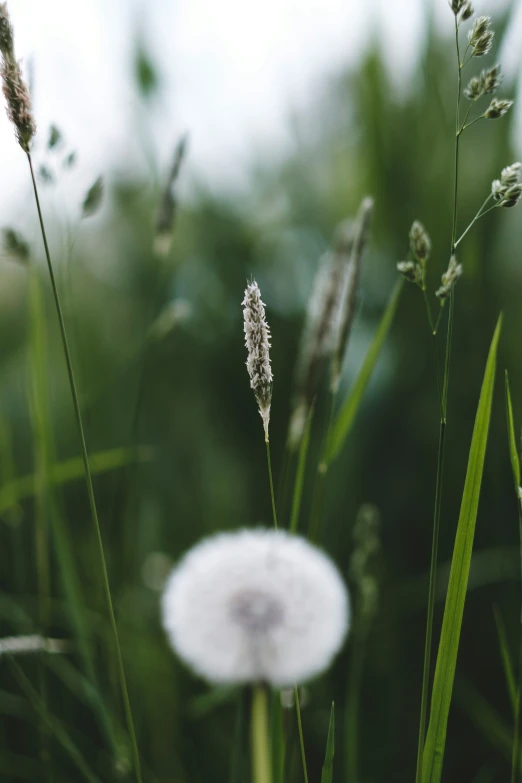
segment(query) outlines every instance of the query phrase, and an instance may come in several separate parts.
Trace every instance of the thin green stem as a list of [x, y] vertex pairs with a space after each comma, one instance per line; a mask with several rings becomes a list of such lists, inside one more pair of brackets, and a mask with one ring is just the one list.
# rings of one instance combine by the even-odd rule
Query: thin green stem
[[103, 582], [110, 622], [117, 656], [118, 672], [134, 760], [135, 772], [138, 782], [142, 783], [141, 768], [132, 714], [128, 692], [119, 638], [112, 600], [102, 538], [89, 462], [88, 454], [78, 396], [63, 314], [48, 244], [31, 155], [27, 153], [32, 183], [51, 284], [58, 319], [74, 411], [80, 439], [87, 490], [92, 518], [94, 524], [99, 552]]
[[464, 123], [462, 127], [461, 132], [462, 133], [466, 130], [472, 126], [477, 122], [483, 119], [485, 119], [485, 115], [483, 114], [475, 118], [470, 122], [467, 124]]
[[277, 531], [278, 525], [276, 509], [274, 489], [271, 462], [270, 447], [268, 438], [265, 438], [266, 449], [269, 478], [271, 497], [272, 510], [274, 527]]
[[459, 166], [460, 114], [460, 105], [462, 86], [462, 66], [460, 60], [459, 33], [457, 18], [455, 16], [455, 35], [457, 56], [458, 74], [457, 99], [456, 102], [456, 125], [455, 148], [454, 185], [453, 216], [452, 238], [451, 243], [450, 256], [453, 255], [456, 236], [457, 226], [458, 183]]
[[268, 730], [268, 698], [266, 689], [263, 685], [258, 685], [253, 688], [252, 707], [251, 732], [252, 764], [253, 783], [271, 783], [272, 781], [270, 752]]
[[446, 423], [442, 418], [440, 427], [437, 465], [437, 469], [431, 555], [425, 643], [421, 703], [419, 726], [416, 779], [417, 783], [422, 783], [422, 759], [426, 732], [427, 712], [428, 707], [432, 641], [436, 585], [436, 572], [438, 557], [438, 548], [440, 524], [440, 515], [442, 492], [443, 466]]
[[462, 125], [459, 131], [459, 134], [462, 134], [465, 129], [470, 126], [466, 126], [466, 123], [472, 108], [474, 104], [474, 102], [470, 102], [462, 123]]
[[[427, 614], [422, 687], [416, 771], [416, 783], [422, 783], [422, 760], [424, 749], [428, 708], [435, 597], [441, 505], [442, 497], [444, 453], [451, 350], [454, 310], [454, 291], [452, 287], [450, 297], [442, 393], [439, 380], [438, 385], [440, 409], [440, 421], [434, 511]], [[450, 257], [454, 252], [456, 244], [458, 194], [460, 122], [460, 106], [462, 86], [459, 38], [459, 26], [455, 15], [455, 33], [458, 75], [456, 110], [455, 150], [454, 163], [454, 181], [452, 233], [450, 249]], [[432, 322], [428, 305], [428, 316], [431, 326]]]
[[491, 211], [499, 206], [497, 202], [487, 210], [483, 211], [485, 207], [488, 203], [492, 197], [491, 193], [486, 199], [471, 222], [463, 233], [455, 243], [453, 248], [456, 249], [460, 243], [478, 220], [487, 214]]
[[441, 413], [441, 420], [444, 416], [442, 397], [442, 388], [439, 369], [439, 365], [437, 352], [436, 335], [436, 329], [434, 326], [427, 292], [425, 287], [422, 287], [423, 293], [431, 335], [431, 339], [433, 351], [435, 368], [438, 396]]
[[305, 750], [300, 707], [298, 688], [294, 685], [294, 693], [297, 717], [299, 736], [304, 779], [305, 783], [308, 783], [308, 777]]
[[[519, 657], [518, 680], [515, 708], [514, 741], [513, 742], [511, 783], [516, 783], [520, 778], [521, 740], [521, 713], [522, 669], [522, 608], [521, 611], [519, 634]], [[520, 548], [521, 568], [521, 580], [522, 578], [522, 509], [519, 503], [519, 513], [518, 517], [519, 523]]]

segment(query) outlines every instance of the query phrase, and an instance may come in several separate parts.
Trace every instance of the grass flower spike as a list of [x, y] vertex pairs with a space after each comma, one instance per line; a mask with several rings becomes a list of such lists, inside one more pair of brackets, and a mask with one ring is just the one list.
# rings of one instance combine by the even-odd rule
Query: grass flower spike
[[245, 343], [248, 351], [247, 366], [251, 387], [254, 392], [262, 419], [265, 433], [265, 439], [268, 443], [268, 430], [269, 424], [273, 377], [271, 368], [269, 351], [270, 347], [270, 330], [265, 317], [265, 306], [261, 299], [261, 295], [257, 282], [253, 281], [247, 285], [242, 303], [243, 307]]
[[21, 67], [14, 54], [13, 31], [5, 2], [0, 7], [0, 50], [2, 55], [1, 76], [8, 117], [15, 127], [18, 142], [25, 152], [29, 153], [31, 141], [36, 131], [36, 126], [32, 112], [30, 94], [22, 76]]
[[172, 646], [181, 659], [198, 674], [212, 683], [265, 683], [279, 687], [304, 682], [325, 670], [342, 645], [348, 626], [348, 595], [337, 569], [326, 555], [302, 539], [280, 531], [257, 529], [221, 534], [203, 541], [194, 547], [174, 570], [167, 584], [163, 597], [163, 623]]

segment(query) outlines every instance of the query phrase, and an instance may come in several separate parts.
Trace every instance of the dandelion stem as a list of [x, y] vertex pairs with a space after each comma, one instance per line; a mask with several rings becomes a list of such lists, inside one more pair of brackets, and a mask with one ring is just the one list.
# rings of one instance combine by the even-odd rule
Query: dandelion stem
[[276, 509], [274, 488], [273, 481], [270, 450], [269, 439], [265, 438], [266, 449], [267, 457], [268, 470], [270, 486], [271, 498], [272, 510], [274, 527], [277, 531], [278, 525]]
[[261, 685], [256, 685], [253, 690], [251, 728], [253, 783], [271, 783], [272, 779], [268, 731], [268, 702], [267, 691], [265, 687]]
[[296, 709], [298, 725], [300, 744], [301, 754], [303, 769], [304, 779], [305, 783], [308, 783], [308, 777], [303, 732], [302, 725], [300, 706], [298, 689], [297, 686], [294, 686], [294, 692]]
[[72, 400], [80, 439], [88, 497], [98, 545], [105, 594], [117, 657], [118, 671], [129, 733], [132, 747], [136, 777], [139, 783], [142, 783], [141, 769], [138, 749], [125, 675], [121, 650], [111, 594], [102, 538], [93, 486], [83, 425], [64, 319], [49, 249], [34, 171], [30, 153], [26, 153], [28, 160], [40, 227], [60, 330]]

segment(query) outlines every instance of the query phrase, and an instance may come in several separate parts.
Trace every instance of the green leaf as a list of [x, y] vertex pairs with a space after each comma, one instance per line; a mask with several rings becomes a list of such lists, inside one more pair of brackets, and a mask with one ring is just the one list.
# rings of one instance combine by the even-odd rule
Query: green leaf
[[325, 758], [322, 770], [321, 783], [332, 783], [333, 779], [334, 740], [335, 729], [334, 710], [334, 702], [332, 702], [326, 748]]
[[377, 331], [355, 381], [348, 395], [337, 416], [333, 426], [326, 455], [325, 461], [328, 465], [339, 453], [351, 429], [374, 368], [392, 323], [398, 304], [404, 281], [400, 278], [395, 285]]
[[495, 377], [497, 348], [500, 335], [502, 316], [497, 324], [488, 356], [474, 427], [452, 561], [433, 686], [430, 718], [423, 758], [422, 783], [439, 783], [441, 778], [446, 738], [448, 717], [450, 708], [471, 558], [487, 442]]
[[300, 444], [298, 460], [298, 464], [293, 493], [291, 517], [289, 529], [292, 534], [297, 532], [302, 495], [304, 484], [307, 456], [309, 446], [311, 429], [314, 412], [313, 404], [308, 414], [305, 431]]
[[[89, 457], [90, 468], [93, 475], [110, 471], [124, 466], [133, 462], [150, 461], [153, 457], [153, 450], [149, 447], [142, 446], [134, 448], [116, 448], [97, 452]], [[36, 474], [31, 474], [9, 481], [0, 488], [0, 514], [15, 505], [22, 500], [35, 495], [37, 479]], [[81, 457], [76, 457], [63, 461], [57, 462], [50, 466], [49, 481], [58, 487], [73, 480], [83, 478], [84, 474], [83, 461]]]
[[517, 450], [515, 430], [513, 412], [510, 391], [508, 374], [506, 370], [505, 375], [506, 410], [508, 432], [508, 441], [510, 457], [517, 498], [519, 497], [519, 489], [521, 481], [520, 464], [519, 454]]

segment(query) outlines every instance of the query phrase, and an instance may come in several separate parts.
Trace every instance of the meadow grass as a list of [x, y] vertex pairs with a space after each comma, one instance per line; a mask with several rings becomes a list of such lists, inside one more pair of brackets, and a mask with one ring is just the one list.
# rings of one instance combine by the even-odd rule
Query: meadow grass
[[[89, 451], [62, 303], [49, 248], [35, 172], [24, 125], [18, 132], [28, 163], [79, 438], [81, 456], [58, 460], [49, 398], [50, 364], [44, 291], [38, 267], [28, 262], [29, 326], [28, 349], [30, 376], [28, 395], [34, 456], [32, 471], [17, 475], [7, 436], [2, 440], [3, 481], [0, 490], [0, 514], [15, 514], [25, 500], [34, 500], [34, 548], [37, 601], [32, 617], [18, 606], [20, 625], [36, 626], [44, 639], [55, 629], [53, 566], [58, 563], [63, 603], [69, 616], [68, 630], [78, 648], [83, 672], [68, 662], [67, 657], [38, 652], [35, 686], [23, 660], [13, 655], [9, 663], [14, 681], [36, 715], [39, 738], [39, 775], [48, 780], [59, 779], [58, 748], [86, 781], [105, 780], [97, 768], [98, 759], [89, 757], [81, 732], [55, 715], [59, 708], [51, 688], [59, 679], [94, 715], [113, 762], [113, 777], [126, 777], [131, 767], [138, 781], [157, 779], [149, 769], [142, 775], [138, 740], [124, 665], [124, 642], [120, 638], [93, 478], [137, 462], [149, 462], [155, 453], [133, 444], [147, 376], [142, 366], [130, 446]], [[455, 286], [464, 269], [455, 256], [480, 220], [494, 209], [513, 206], [521, 198], [517, 165], [507, 167], [465, 229], [459, 234], [459, 179], [462, 135], [477, 122], [502, 116], [510, 106], [493, 102], [484, 113], [469, 119], [477, 100], [493, 92], [483, 79], [480, 96], [471, 98], [466, 112], [462, 111], [464, 68], [491, 47], [490, 23], [475, 22], [464, 53], [461, 49], [461, 26], [466, 19], [468, 4], [454, 0], [457, 94], [451, 237], [448, 267], [436, 292], [440, 308], [434, 318], [427, 272], [431, 242], [423, 226], [416, 222], [410, 233], [410, 256], [398, 265], [402, 275], [420, 289], [429, 327], [440, 426], [434, 485], [433, 524], [416, 766], [416, 783], [439, 783], [443, 777], [447, 732], [490, 426], [502, 316], [497, 321], [485, 367], [470, 446], [433, 678], [431, 660], [436, 631], [437, 576], [442, 515], [453, 333], [457, 312]], [[306, 529], [306, 538], [327, 548], [332, 542], [327, 502], [333, 483], [330, 468], [341, 459], [362, 409], [368, 388], [405, 294], [402, 276], [392, 285], [371, 341], [348, 388], [340, 381], [362, 279], [363, 252], [369, 241], [369, 218], [374, 204], [365, 198], [355, 218], [349, 243], [339, 248], [334, 237], [323, 309], [311, 315], [312, 340], [304, 327], [304, 372], [296, 375], [288, 432], [281, 459], [280, 492], [276, 497], [269, 433], [270, 406], [276, 404], [278, 389], [266, 368], [268, 353], [248, 369], [264, 427], [268, 482], [258, 481], [266, 490], [275, 529], [303, 530], [305, 498], [310, 507]], [[353, 603], [348, 663], [343, 658], [343, 677], [336, 692], [325, 686], [330, 718], [320, 726], [323, 755], [321, 783], [344, 780], [353, 783], [366, 779], [361, 748], [366, 727], [361, 721], [364, 677], [369, 638], [377, 619], [380, 586], [374, 572], [374, 559], [381, 549], [380, 534], [372, 522], [358, 528], [355, 522], [349, 576]], [[279, 783], [312, 779], [308, 741], [314, 716], [304, 710], [299, 682], [294, 684], [292, 722], [277, 692], [258, 682], [249, 690], [250, 717], [246, 717], [246, 693], [231, 690], [238, 704], [233, 737], [228, 739], [230, 783], [251, 779], [256, 783]], [[79, 478], [85, 479], [107, 614], [109, 630], [116, 655], [114, 678], [105, 644], [102, 659], [92, 628], [89, 600], [79, 574], [73, 534], [60, 493]], [[499, 647], [514, 708], [512, 731], [473, 687], [457, 681], [456, 698], [472, 706], [472, 718], [511, 761], [511, 783], [521, 779], [520, 700], [522, 661], [522, 632], [518, 629], [518, 661], [512, 662], [508, 637], [499, 609], [496, 613]], [[172, 193], [184, 153], [183, 143], [177, 148], [156, 231], [156, 254], [168, 255], [176, 205]], [[516, 497], [522, 554], [522, 505], [515, 417], [506, 373], [506, 405], [509, 454]], [[17, 580], [25, 588], [24, 543], [13, 535], [13, 550], [21, 560]], [[104, 686], [115, 678], [123, 701], [126, 731], [120, 723], [117, 697]], [[181, 763], [170, 779], [184, 782], [190, 779]], [[213, 707], [218, 711], [231, 694], [218, 692]], [[5, 767], [24, 768], [14, 755], [5, 758]], [[205, 754], [205, 747], [197, 745], [189, 755]], [[130, 742], [132, 761], [126, 758], [125, 743]], [[16, 105], [11, 112], [15, 125], [19, 116]]]

